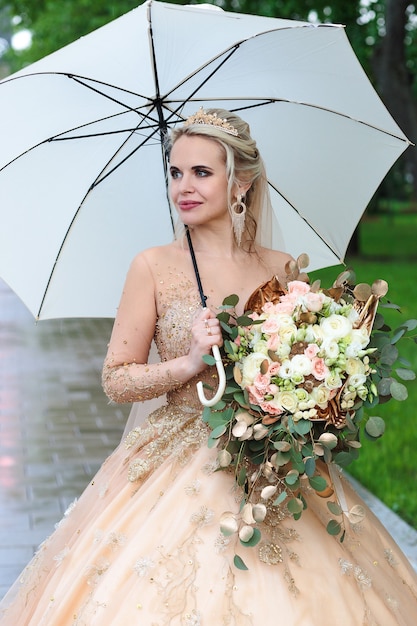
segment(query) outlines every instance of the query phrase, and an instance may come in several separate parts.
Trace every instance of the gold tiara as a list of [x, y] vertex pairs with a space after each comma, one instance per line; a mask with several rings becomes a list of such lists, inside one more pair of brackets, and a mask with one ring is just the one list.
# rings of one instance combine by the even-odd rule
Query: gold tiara
[[225, 119], [218, 117], [216, 113], [208, 113], [201, 107], [198, 112], [188, 117], [184, 123], [184, 126], [196, 125], [211, 126], [215, 127], [221, 130], [226, 133], [234, 136], [238, 136], [238, 132], [234, 126], [232, 125]]

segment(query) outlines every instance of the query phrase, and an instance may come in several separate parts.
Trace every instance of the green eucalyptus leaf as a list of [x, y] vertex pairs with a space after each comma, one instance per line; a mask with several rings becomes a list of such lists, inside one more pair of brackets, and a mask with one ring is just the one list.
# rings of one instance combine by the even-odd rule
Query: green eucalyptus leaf
[[284, 502], [288, 495], [286, 491], [284, 491], [279, 494], [279, 496], [274, 500], [273, 505], [274, 506], [278, 506]]
[[301, 435], [305, 435], [310, 432], [311, 426], [311, 421], [302, 419], [297, 422], [294, 422], [294, 431], [299, 434]]
[[279, 451], [275, 453], [271, 459], [272, 463], [277, 467], [280, 467], [286, 465], [290, 459], [290, 452], [279, 452]]
[[385, 422], [381, 417], [377, 416], [371, 416], [368, 420], [365, 426], [365, 430], [367, 434], [376, 439], [380, 437], [384, 434], [385, 430]]
[[248, 570], [248, 568], [241, 557], [239, 555], [235, 555], [234, 558], [234, 564], [237, 569], [242, 570]]
[[294, 497], [290, 499], [287, 505], [288, 510], [294, 515], [301, 514], [304, 507], [302, 500]]
[[316, 468], [316, 463], [314, 458], [312, 457], [304, 458], [305, 472], [308, 477], [312, 477], [314, 475]]
[[243, 486], [245, 484], [246, 480], [247, 472], [244, 466], [240, 469], [240, 471], [237, 478], [237, 482], [239, 486]]
[[399, 328], [395, 330], [392, 337], [391, 338], [391, 344], [393, 344], [397, 343], [402, 336], [406, 333], [407, 329], [403, 327], [399, 327]]
[[313, 477], [309, 477], [309, 483], [312, 488], [316, 491], [320, 492], [325, 490], [328, 486], [327, 482], [323, 477], [319, 476], [311, 476]]
[[239, 300], [239, 299], [238, 295], [234, 294], [227, 296], [223, 301], [222, 305], [225, 306], [230, 307], [234, 307], [238, 304]]
[[408, 397], [408, 391], [406, 387], [401, 383], [395, 380], [393, 380], [390, 387], [390, 392], [393, 398], [398, 401], [403, 401], [407, 399]]
[[382, 348], [381, 353], [381, 362], [386, 365], [393, 365], [397, 359], [398, 357], [398, 350], [395, 346], [390, 343], [389, 343]]
[[212, 355], [206, 354], [208, 355], [203, 355], [202, 359], [206, 364], [210, 366], [215, 365], [216, 362], [214, 357]]
[[357, 428], [350, 414], [346, 414], [346, 425], [349, 430], [349, 431], [353, 432], [353, 433], [357, 431]]
[[254, 320], [248, 316], [247, 315], [243, 315], [238, 317], [237, 316], [236, 322], [238, 326], [242, 326], [242, 327], [254, 325]]
[[231, 334], [232, 334], [234, 329], [226, 322], [222, 320], [220, 320], [220, 325], [223, 330], [230, 335]]
[[340, 506], [337, 502], [332, 501], [328, 501], [330, 502], [327, 502], [327, 506], [330, 511], [333, 515], [342, 515], [343, 512]]
[[326, 527], [327, 531], [330, 535], [336, 536], [337, 535], [341, 532], [342, 528], [340, 524], [335, 520], [330, 520]]
[[342, 451], [334, 455], [333, 461], [338, 465], [342, 467], [345, 467], [349, 465], [356, 458], [358, 457], [353, 454], [353, 448], [352, 450], [348, 452], [346, 451]]
[[390, 377], [384, 377], [378, 382], [377, 387], [378, 394], [381, 396], [388, 396], [392, 395], [390, 390], [392, 382], [394, 379]]
[[299, 472], [293, 469], [289, 471], [285, 477], [285, 481], [287, 485], [291, 486], [295, 485], [298, 482], [299, 478]]
[[415, 330], [413, 329], [417, 328], [417, 319], [410, 319], [406, 321], [402, 324], [407, 328], [408, 331]]
[[395, 371], [398, 376], [403, 380], [413, 380], [417, 377], [416, 376], [415, 372], [411, 370], [403, 368], [397, 368]]
[[236, 402], [242, 407], [245, 408], [249, 408], [249, 406], [247, 402], [244, 393], [241, 391], [239, 391], [235, 393], [233, 397]]
[[210, 435], [211, 438], [216, 439], [220, 437], [226, 432], [227, 428], [226, 424], [220, 424], [219, 426], [215, 427], [212, 431]]
[[383, 327], [385, 323], [384, 318], [382, 314], [377, 312], [375, 316], [373, 327], [373, 328], [377, 330], [382, 328]]

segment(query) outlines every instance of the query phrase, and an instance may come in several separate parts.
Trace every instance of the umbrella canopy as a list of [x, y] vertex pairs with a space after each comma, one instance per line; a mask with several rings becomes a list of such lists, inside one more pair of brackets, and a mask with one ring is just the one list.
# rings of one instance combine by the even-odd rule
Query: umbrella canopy
[[0, 82], [0, 274], [36, 317], [114, 317], [128, 263], [139, 250], [172, 241], [174, 219], [167, 198], [163, 139], [166, 132], [202, 106], [236, 110], [249, 124], [266, 163], [277, 227], [272, 234], [272, 245], [295, 255], [308, 252], [312, 269], [341, 263], [353, 232], [367, 204], [386, 172], [409, 144], [372, 87], [353, 52], [342, 26], [299, 22], [167, 4], [150, 0], [131, 12]]

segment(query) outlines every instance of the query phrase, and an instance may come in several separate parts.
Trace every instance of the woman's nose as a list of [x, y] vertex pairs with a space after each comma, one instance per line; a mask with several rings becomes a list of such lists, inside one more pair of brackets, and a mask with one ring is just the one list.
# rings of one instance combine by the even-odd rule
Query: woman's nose
[[179, 188], [182, 193], [193, 191], [194, 187], [193, 186], [192, 176], [188, 173], [184, 173], [181, 178], [179, 182]]

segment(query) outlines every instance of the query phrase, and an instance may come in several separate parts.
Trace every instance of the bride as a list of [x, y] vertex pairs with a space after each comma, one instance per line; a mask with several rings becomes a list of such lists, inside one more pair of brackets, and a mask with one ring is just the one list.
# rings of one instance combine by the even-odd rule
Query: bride
[[[209, 432], [196, 391], [197, 380], [216, 387], [216, 371], [202, 359], [223, 342], [217, 312], [226, 295], [238, 294], [237, 313], [242, 313], [249, 298], [274, 275], [284, 285], [289, 255], [260, 246], [261, 234], [268, 231], [267, 186], [263, 162], [246, 122], [225, 110], [200, 111], [172, 132], [170, 151], [170, 196], [184, 227], [172, 244], [143, 251], [133, 261], [126, 279], [103, 370], [104, 391], [114, 402], [140, 402], [165, 395], [166, 401], [146, 417], [131, 423], [127, 436], [105, 462], [78, 501], [71, 506], [53, 534], [45, 542], [1, 603], [1, 626], [127, 626], [273, 626], [277, 623], [298, 626], [394, 626], [415, 624], [417, 612], [417, 579], [409, 563], [385, 529], [345, 481], [339, 487], [349, 508], [360, 504], [366, 515], [361, 523], [347, 526], [343, 543], [325, 530], [330, 516], [325, 499], [311, 490], [303, 494], [309, 506], [296, 522], [283, 505], [271, 507], [261, 525], [263, 541], [257, 546], [243, 549], [247, 571], [236, 566], [234, 557], [239, 548], [238, 535], [219, 532], [223, 513], [238, 514], [241, 495], [231, 472], [218, 471], [217, 452], [207, 446]], [[148, 362], [152, 340], [156, 342], [161, 362]], [[324, 464], [322, 474], [332, 483]]]

